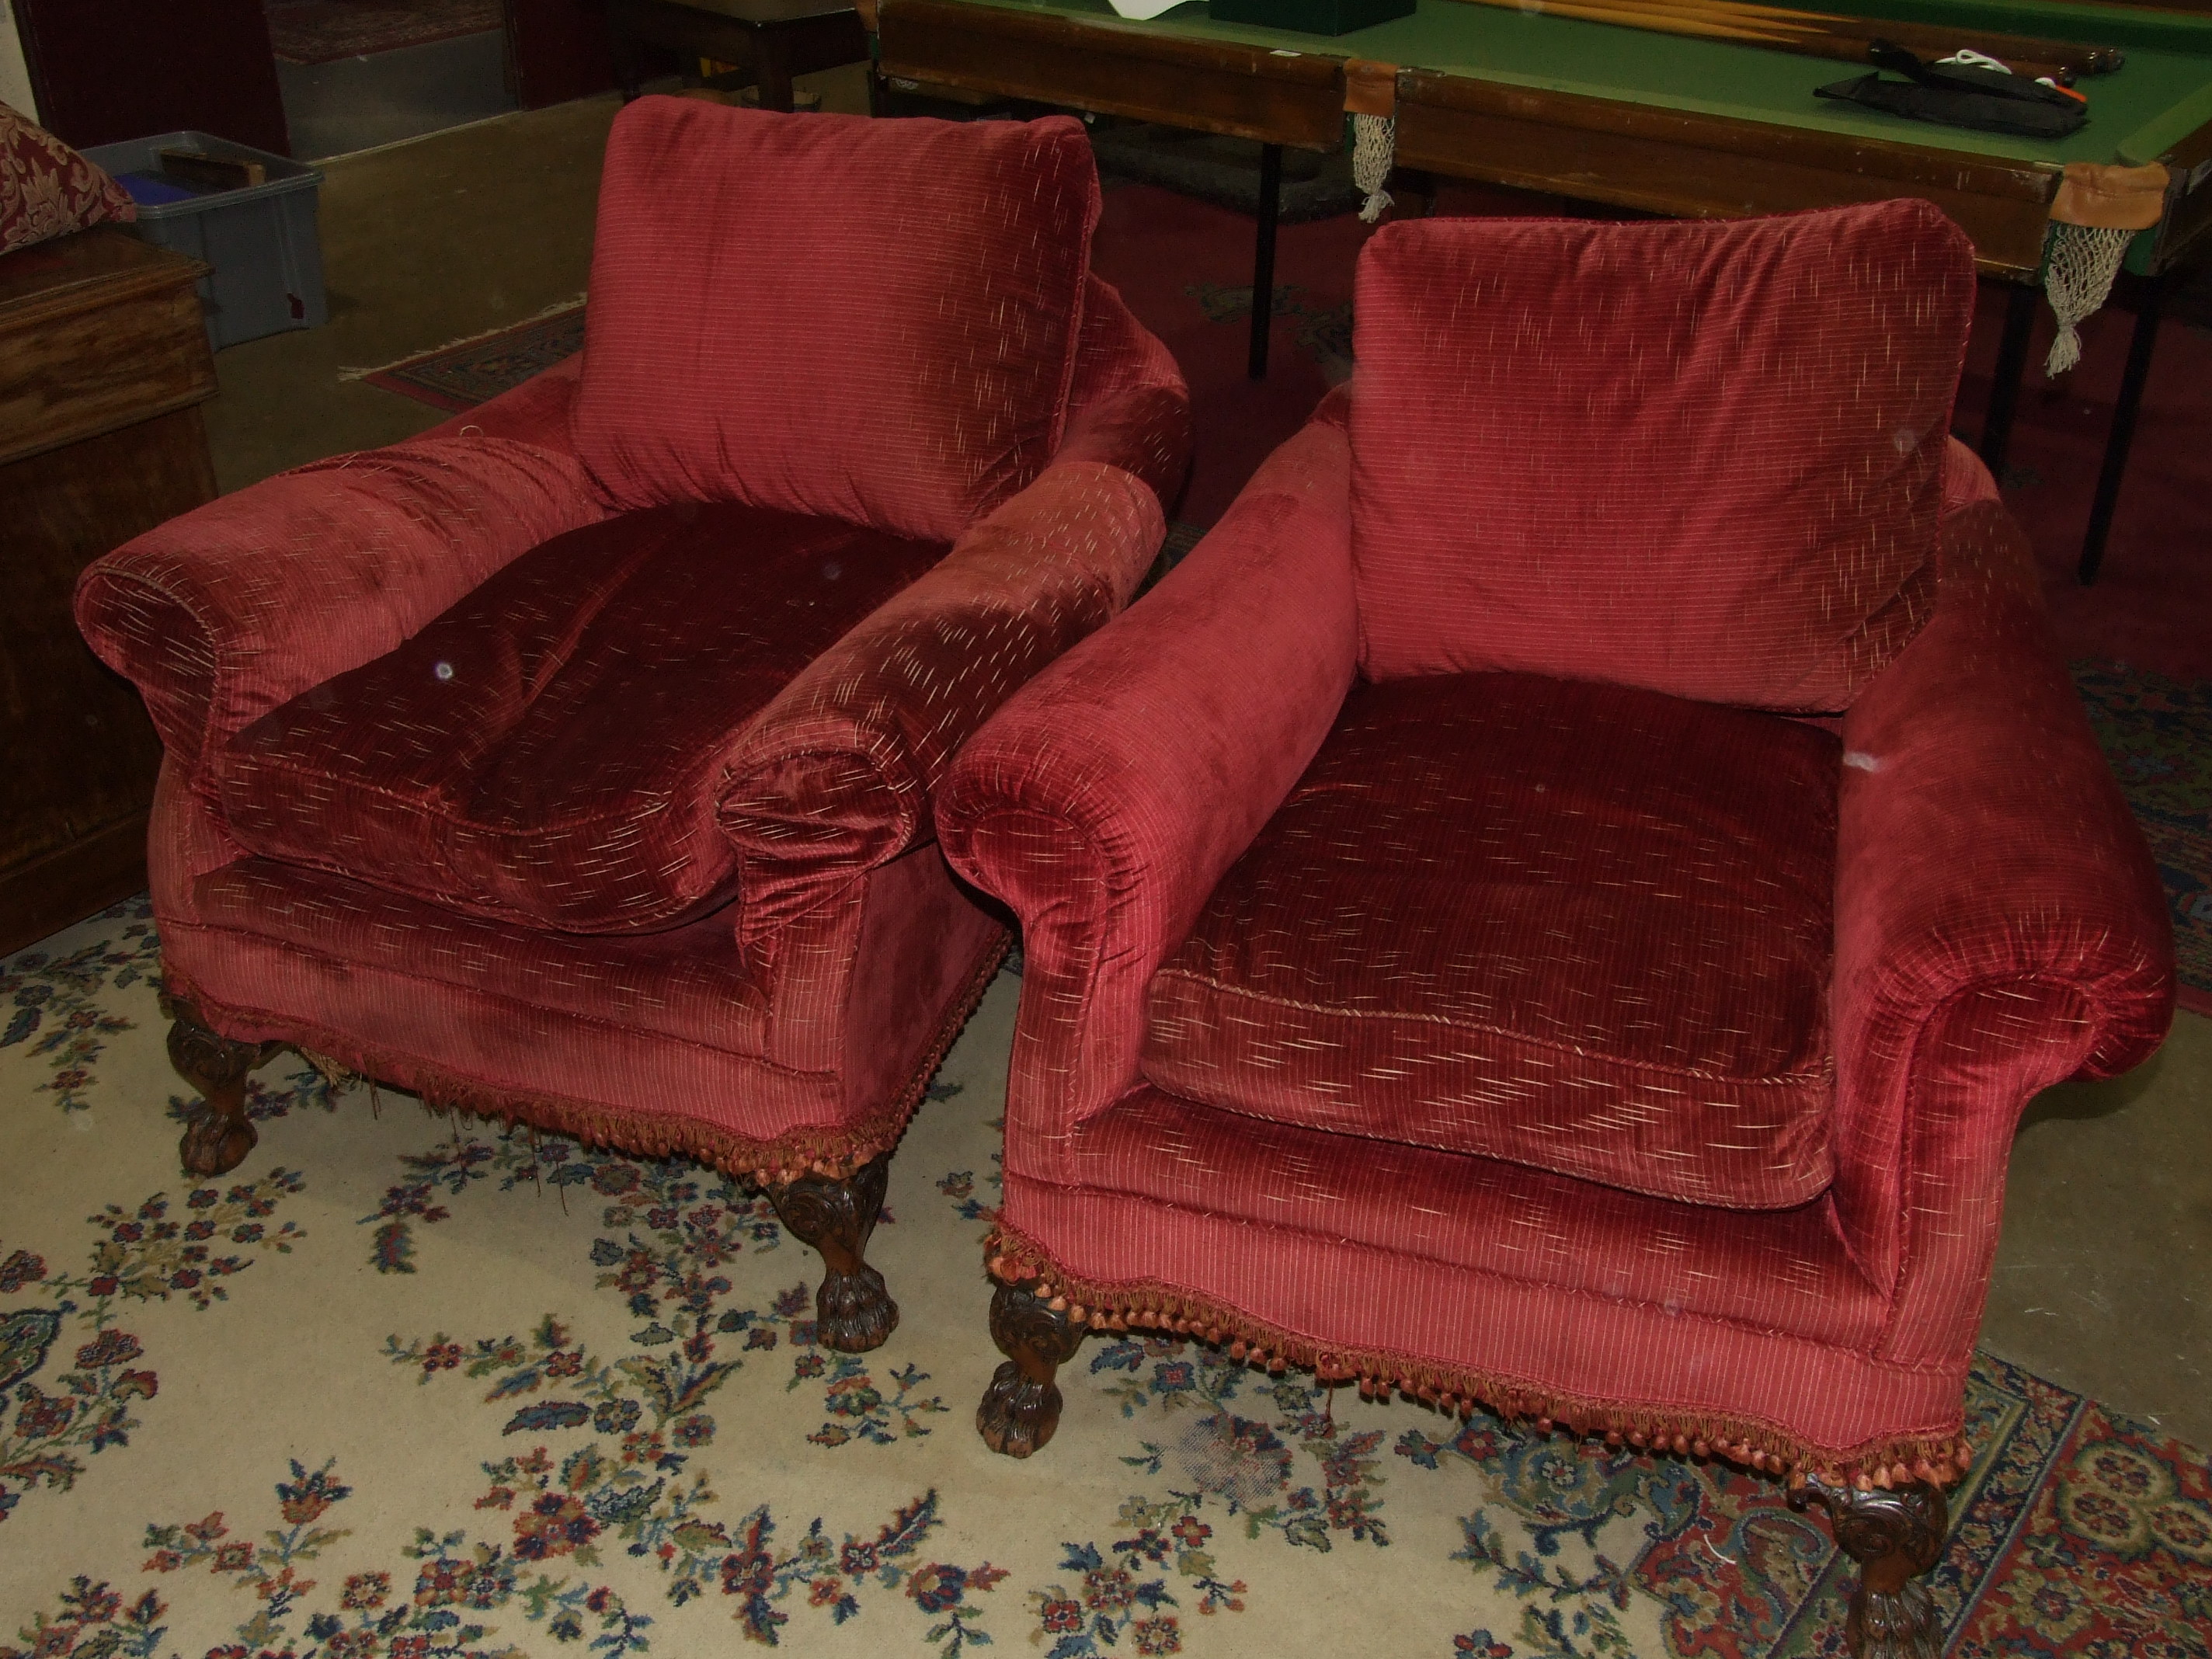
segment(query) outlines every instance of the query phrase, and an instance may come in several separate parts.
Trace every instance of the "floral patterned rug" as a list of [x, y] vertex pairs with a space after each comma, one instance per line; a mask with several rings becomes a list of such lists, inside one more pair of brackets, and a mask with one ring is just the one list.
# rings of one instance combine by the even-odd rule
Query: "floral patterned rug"
[[[1187, 1341], [1093, 1339], [1060, 1375], [1068, 1401], [1057, 1439], [1027, 1463], [993, 1456], [970, 1426], [993, 1365], [979, 1255], [1018, 979], [1003, 976], [952, 1054], [894, 1164], [890, 1207], [872, 1250], [905, 1311], [890, 1343], [866, 1357], [822, 1350], [809, 1316], [816, 1263], [755, 1194], [694, 1166], [648, 1163], [428, 1115], [410, 1097], [329, 1081], [284, 1054], [252, 1085], [262, 1145], [234, 1175], [202, 1187], [179, 1176], [173, 1148], [185, 1099], [163, 1055], [156, 939], [140, 901], [0, 963], [0, 1153], [12, 1174], [0, 1235], [0, 1659], [445, 1659], [445, 1656], [701, 1654], [750, 1643], [827, 1655], [1266, 1655], [1331, 1651], [1480, 1659], [1765, 1659], [1838, 1653], [1846, 1562], [1770, 1485], [1723, 1467], [1641, 1458], [1261, 1376]], [[1934, 1589], [1955, 1655], [2163, 1659], [2212, 1654], [2212, 1469], [2203, 1455], [1988, 1356], [1972, 1379], [1973, 1469]]]

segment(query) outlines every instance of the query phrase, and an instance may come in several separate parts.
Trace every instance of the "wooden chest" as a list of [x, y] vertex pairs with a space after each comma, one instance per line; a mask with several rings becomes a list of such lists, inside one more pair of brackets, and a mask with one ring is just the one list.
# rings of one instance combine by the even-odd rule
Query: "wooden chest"
[[205, 267], [104, 226], [0, 257], [0, 952], [13, 951], [144, 886], [146, 823], [161, 749], [135, 690], [95, 661], [75, 628], [70, 606], [75, 579], [88, 562], [145, 530], [212, 498], [216, 489], [199, 405], [216, 392], [216, 375], [194, 286]]

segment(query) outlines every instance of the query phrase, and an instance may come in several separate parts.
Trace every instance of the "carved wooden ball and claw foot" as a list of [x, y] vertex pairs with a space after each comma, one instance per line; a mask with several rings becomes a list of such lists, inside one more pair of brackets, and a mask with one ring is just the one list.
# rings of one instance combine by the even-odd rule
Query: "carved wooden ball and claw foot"
[[991, 1449], [1021, 1459], [1048, 1443], [1055, 1431], [1064, 1402], [1054, 1379], [1058, 1367], [1073, 1355], [1087, 1330], [1029, 1290], [1001, 1283], [996, 1285], [989, 1316], [992, 1338], [1007, 1359], [999, 1366], [979, 1407], [976, 1427]]
[[897, 1326], [900, 1313], [880, 1273], [864, 1261], [865, 1249], [880, 1212], [886, 1189], [890, 1155], [887, 1152], [842, 1181], [811, 1176], [764, 1189], [781, 1221], [794, 1236], [817, 1249], [824, 1260], [824, 1276], [817, 1295], [817, 1340], [823, 1346], [843, 1352], [865, 1352], [883, 1345]]
[[1865, 1492], [1811, 1479], [1790, 1494], [1791, 1507], [1802, 1510], [1816, 1500], [1828, 1510], [1838, 1546], [1861, 1564], [1860, 1582], [1849, 1604], [1845, 1630], [1847, 1650], [1854, 1659], [1940, 1659], [1941, 1634], [1932, 1599], [1922, 1577], [1941, 1558], [1948, 1529], [1948, 1505], [1941, 1490], [1923, 1481]]
[[236, 1168], [252, 1150], [258, 1138], [246, 1109], [246, 1090], [247, 1076], [270, 1056], [277, 1045], [234, 1042], [210, 1030], [191, 1004], [172, 1000], [167, 1006], [173, 1020], [167, 1038], [167, 1054], [176, 1072], [203, 1097], [203, 1103], [188, 1125], [179, 1144], [184, 1169], [191, 1175], [210, 1178]]

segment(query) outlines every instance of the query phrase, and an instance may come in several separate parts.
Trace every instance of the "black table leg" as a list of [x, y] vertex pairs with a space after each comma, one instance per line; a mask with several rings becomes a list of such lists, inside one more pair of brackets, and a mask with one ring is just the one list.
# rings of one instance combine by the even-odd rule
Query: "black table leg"
[[2033, 284], [2014, 284], [2009, 288], [2004, 325], [1979, 446], [1979, 455], [2001, 488], [2008, 445], [2025, 369], [2039, 292]]
[[626, 105], [641, 96], [644, 71], [641, 46], [620, 24], [611, 20], [610, 40], [613, 65], [623, 100]]
[[1249, 376], [1257, 380], [1266, 378], [1273, 313], [1273, 281], [1280, 187], [1282, 150], [1279, 144], [1261, 145], [1254, 275]]
[[757, 77], [758, 107], [768, 112], [792, 112], [795, 106], [790, 44], [783, 31], [771, 25], [753, 31], [754, 54], [752, 65]]
[[2129, 353], [2092, 508], [2078, 571], [2079, 581], [2086, 586], [2096, 580], [2124, 471], [2153, 356], [2166, 283], [2165, 272], [2144, 278]]

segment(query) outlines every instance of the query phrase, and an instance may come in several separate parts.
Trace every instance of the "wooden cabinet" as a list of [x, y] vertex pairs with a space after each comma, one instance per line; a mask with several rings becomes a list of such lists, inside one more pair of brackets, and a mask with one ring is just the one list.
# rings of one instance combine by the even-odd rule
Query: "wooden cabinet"
[[161, 748], [135, 690], [94, 659], [74, 626], [70, 601], [76, 575], [94, 559], [153, 526], [211, 499], [216, 491], [199, 404], [216, 392], [214, 368], [194, 285], [205, 267], [104, 226], [0, 257], [0, 952], [13, 951], [144, 886], [146, 823]]

